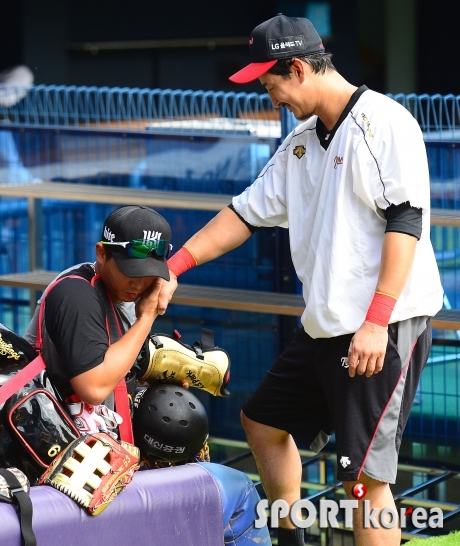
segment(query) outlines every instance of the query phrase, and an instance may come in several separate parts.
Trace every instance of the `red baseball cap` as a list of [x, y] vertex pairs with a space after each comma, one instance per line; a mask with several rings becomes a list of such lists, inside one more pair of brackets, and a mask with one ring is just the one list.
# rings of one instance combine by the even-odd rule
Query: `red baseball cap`
[[325, 51], [322, 41], [311, 21], [305, 18], [289, 17], [279, 14], [273, 18], [260, 24], [252, 31], [249, 43], [251, 63], [231, 76], [229, 80], [235, 83], [241, 84], [250, 82], [258, 78], [268, 71], [280, 59], [302, 56]]

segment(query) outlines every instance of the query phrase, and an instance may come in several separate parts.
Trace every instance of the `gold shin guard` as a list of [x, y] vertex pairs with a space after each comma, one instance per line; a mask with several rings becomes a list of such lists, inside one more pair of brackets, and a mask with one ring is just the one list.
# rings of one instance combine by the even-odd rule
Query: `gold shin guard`
[[189, 346], [165, 334], [157, 334], [147, 337], [141, 357], [137, 362], [140, 369], [138, 376], [140, 381], [153, 382], [168, 382], [181, 384], [184, 380], [188, 382], [190, 386], [206, 391], [215, 396], [229, 396], [226, 387], [230, 378], [230, 359], [225, 350], [216, 347], [202, 350], [199, 345]]

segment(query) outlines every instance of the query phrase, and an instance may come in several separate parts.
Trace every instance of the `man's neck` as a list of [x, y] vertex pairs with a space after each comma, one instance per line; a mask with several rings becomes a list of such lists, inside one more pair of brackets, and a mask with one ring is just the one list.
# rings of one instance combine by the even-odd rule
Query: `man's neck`
[[329, 73], [323, 81], [323, 87], [321, 95], [322, 98], [317, 114], [325, 126], [328, 131], [331, 131], [334, 127], [353, 94], [358, 88], [346, 81], [341, 75], [334, 71]]

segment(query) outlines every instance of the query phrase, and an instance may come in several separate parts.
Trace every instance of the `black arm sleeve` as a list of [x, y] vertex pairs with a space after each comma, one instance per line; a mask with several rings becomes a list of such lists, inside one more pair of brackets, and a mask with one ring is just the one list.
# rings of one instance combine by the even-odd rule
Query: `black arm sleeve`
[[231, 205], [228, 205], [228, 208], [234, 212], [238, 217], [248, 228], [251, 232], [251, 235], [260, 229], [260, 226], [254, 226], [249, 223], [237, 212], [233, 206], [233, 204], [229, 204]]
[[418, 208], [412, 207], [408, 201], [399, 205], [390, 205], [387, 209], [383, 211], [385, 217], [387, 221], [385, 232], [397, 232], [407, 234], [416, 237], [419, 241], [422, 231], [422, 209]]

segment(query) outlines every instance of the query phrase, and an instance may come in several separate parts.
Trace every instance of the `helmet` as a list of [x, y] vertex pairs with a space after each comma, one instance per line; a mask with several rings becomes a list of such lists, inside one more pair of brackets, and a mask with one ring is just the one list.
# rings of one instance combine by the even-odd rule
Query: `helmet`
[[175, 462], [186, 460], [201, 450], [208, 437], [208, 421], [206, 411], [199, 399], [188, 390], [173, 384], [157, 384], [151, 386], [138, 389], [134, 399], [133, 428], [135, 443], [144, 457], [150, 457], [157, 460]]

